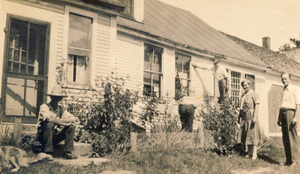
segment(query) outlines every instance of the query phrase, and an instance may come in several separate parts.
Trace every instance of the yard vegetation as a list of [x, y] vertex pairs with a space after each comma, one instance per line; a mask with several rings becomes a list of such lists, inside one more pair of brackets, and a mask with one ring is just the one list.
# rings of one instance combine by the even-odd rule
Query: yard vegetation
[[[107, 170], [126, 170], [134, 172], [138, 174], [169, 174], [178, 173], [182, 174], [214, 173], [218, 174], [223, 173], [244, 173], [257, 171], [261, 171], [261, 173], [298, 173], [298, 167], [290, 167], [277, 165], [280, 162], [284, 162], [285, 157], [283, 148], [281, 145], [283, 141], [279, 138], [276, 138], [267, 140], [270, 142], [268, 146], [258, 152], [258, 159], [254, 161], [250, 158], [246, 158], [238, 155], [231, 157], [218, 155], [213, 152], [199, 148], [200, 149], [174, 150], [161, 150], [138, 153], [128, 153], [120, 155], [109, 155], [105, 157], [112, 159], [112, 161], [101, 165], [91, 165], [83, 167], [66, 166], [55, 163], [50, 163], [46, 161], [40, 162], [35, 164], [31, 164], [28, 168], [22, 168], [16, 173], [30, 173], [34, 174], [49, 173], [73, 173], [71, 174], [80, 173], [80, 174], [87, 173], [100, 173]], [[3, 171], [3, 173], [10, 173], [7, 171]]]
[[[152, 127], [151, 133], [158, 133], [179, 132], [178, 117], [165, 112], [163, 115], [158, 113], [158, 104], [165, 104], [167, 109], [168, 100], [164, 99], [159, 99], [152, 96], [148, 97], [140, 97], [137, 91], [124, 88], [126, 81], [113, 75], [103, 78], [98, 78], [96, 82], [96, 88], [91, 88], [89, 93], [85, 92], [75, 96], [68, 101], [69, 111], [73, 113], [78, 119], [78, 127], [76, 140], [92, 144], [93, 150], [92, 157], [103, 157], [111, 159], [111, 162], [107, 162], [100, 165], [91, 165], [82, 167], [78, 166], [66, 166], [47, 161], [43, 161], [33, 164], [26, 168], [21, 168], [17, 173], [95, 173], [100, 173], [106, 170], [128, 170], [133, 172], [145, 174], [168, 173], [229, 173], [233, 172], [242, 173], [250, 171], [263, 169], [271, 173], [297, 173], [296, 168], [277, 165], [280, 162], [284, 162], [285, 158], [281, 139], [266, 139], [265, 144], [259, 151], [259, 159], [253, 161], [249, 158], [243, 157], [243, 149], [236, 145], [235, 137], [237, 130], [237, 123], [238, 109], [236, 105], [229, 100], [224, 101], [216, 108], [211, 108], [206, 105], [196, 118], [202, 118], [205, 131], [205, 146], [200, 148], [193, 148], [187, 149], [181, 148], [175, 149], [157, 148], [153, 150], [138, 151], [134, 152], [131, 149], [131, 140], [130, 133], [135, 130], [131, 122], [134, 114], [138, 116], [141, 123]], [[28, 151], [32, 151], [39, 152], [39, 143], [29, 136], [23, 136], [22, 142], [17, 146]], [[134, 113], [133, 107], [138, 101], [143, 103], [142, 113]], [[6, 135], [2, 137], [1, 145], [10, 145], [10, 136]], [[153, 121], [157, 117], [164, 118], [160, 124], [154, 124]], [[60, 75], [58, 79], [62, 79], [63, 71], [59, 71]], [[9, 169], [3, 169], [2, 173], [8, 173]]]

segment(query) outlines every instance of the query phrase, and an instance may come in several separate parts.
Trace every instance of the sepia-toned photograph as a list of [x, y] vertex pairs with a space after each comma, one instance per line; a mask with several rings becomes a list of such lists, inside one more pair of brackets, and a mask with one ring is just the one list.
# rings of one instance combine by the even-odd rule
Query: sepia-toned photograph
[[260, 173], [273, 174], [300, 173], [300, 140], [298, 136], [300, 117], [300, 2], [295, 0], [106, 0], [0, 0], [0, 103], [0, 173], [41, 174], [186, 174], [249, 174]]

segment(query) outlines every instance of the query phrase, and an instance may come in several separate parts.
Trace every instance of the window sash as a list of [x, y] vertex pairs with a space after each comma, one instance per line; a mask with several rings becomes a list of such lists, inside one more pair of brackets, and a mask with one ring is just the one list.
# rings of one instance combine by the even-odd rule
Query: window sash
[[[176, 53], [175, 56], [175, 70], [176, 68], [175, 75], [175, 99], [177, 100], [186, 95], [189, 96], [190, 92], [190, 85], [191, 81], [190, 76], [190, 67], [191, 57], [189, 56], [178, 53]], [[186, 84], [182, 83], [185, 82], [186, 82]]]
[[148, 72], [144, 72], [144, 89], [143, 94], [149, 96], [154, 96], [161, 97], [161, 90], [162, 74]]
[[143, 83], [144, 87], [143, 92], [144, 95], [161, 97], [162, 77], [162, 57], [163, 49], [161, 48], [146, 44], [145, 43], [144, 58], [144, 78]]
[[92, 31], [93, 19], [88, 17], [73, 13], [70, 13], [69, 28], [68, 52], [67, 69], [67, 82], [70, 83], [80, 84], [84, 84], [89, 82], [89, 60], [91, 53], [90, 48], [91, 50], [91, 37]]
[[43, 67], [41, 66], [45, 64], [45, 57], [46, 39], [45, 39], [47, 31], [47, 27], [42, 25], [38, 25], [34, 23], [13, 18], [11, 20], [9, 43], [7, 55], [7, 65], [6, 72], [10, 72], [33, 75], [46, 75]]
[[239, 102], [240, 98], [241, 84], [240, 85], [241, 81], [241, 73], [233, 71], [231, 71], [231, 100], [235, 102]]

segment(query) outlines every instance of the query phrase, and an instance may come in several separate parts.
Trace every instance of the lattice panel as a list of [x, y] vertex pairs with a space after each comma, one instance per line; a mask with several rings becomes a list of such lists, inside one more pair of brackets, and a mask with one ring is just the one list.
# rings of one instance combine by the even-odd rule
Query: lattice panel
[[268, 93], [268, 114], [269, 132], [272, 133], [280, 133], [281, 131], [281, 129], [277, 124], [278, 117], [281, 100], [283, 89], [283, 87], [275, 85], [272, 85]]

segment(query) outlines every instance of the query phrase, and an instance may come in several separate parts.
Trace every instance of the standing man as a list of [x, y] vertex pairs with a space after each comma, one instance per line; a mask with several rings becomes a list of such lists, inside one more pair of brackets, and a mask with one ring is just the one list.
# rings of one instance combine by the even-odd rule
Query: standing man
[[201, 64], [193, 65], [193, 66], [206, 70], [213, 71], [214, 73], [214, 77], [217, 81], [218, 83], [219, 95], [220, 93], [219, 102], [220, 102], [225, 99], [229, 97], [228, 94], [230, 88], [229, 83], [230, 77], [228, 73], [225, 68], [221, 65], [219, 64], [221, 60], [220, 56], [216, 56], [214, 60], [213, 61], [214, 66], [212, 67], [207, 67]]
[[63, 152], [63, 157], [67, 159], [72, 159], [76, 158], [72, 156], [71, 153], [74, 149], [75, 122], [75, 117], [66, 110], [67, 109], [62, 106], [58, 103], [67, 95], [64, 95], [61, 87], [57, 85], [53, 87], [51, 94], [47, 94], [51, 99], [50, 103], [41, 105], [40, 108], [39, 117], [38, 122], [39, 120], [38, 131], [38, 139], [41, 143], [43, 148], [43, 152], [52, 155], [54, 150], [54, 146], [63, 140], [65, 140]]
[[229, 85], [229, 75], [226, 70], [223, 66], [219, 65], [220, 59], [221, 58], [215, 58], [213, 64], [214, 62], [214, 74], [215, 78], [218, 82], [219, 92], [220, 96], [219, 101], [221, 101], [226, 98], [228, 97], [228, 92], [230, 88]]
[[284, 72], [281, 76], [281, 80], [284, 86], [281, 107], [280, 105], [280, 110], [277, 124], [282, 127], [282, 136], [286, 157], [286, 161], [284, 164], [289, 166], [298, 164], [297, 163], [299, 154], [297, 128], [297, 123], [299, 116], [300, 105], [300, 101], [298, 89], [290, 84], [290, 75]]

